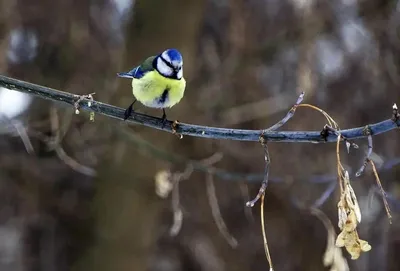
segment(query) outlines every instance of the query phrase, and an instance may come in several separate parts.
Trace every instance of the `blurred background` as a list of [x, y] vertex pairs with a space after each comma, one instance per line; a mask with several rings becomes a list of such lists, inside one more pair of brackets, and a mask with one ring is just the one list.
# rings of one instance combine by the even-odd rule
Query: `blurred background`
[[[302, 91], [306, 92], [305, 101], [326, 110], [339, 124], [342, 129], [361, 126], [390, 118], [393, 103], [400, 103], [400, 2], [384, 0], [149, 0], [0, 0], [0, 70], [1, 74], [77, 94], [95, 93], [96, 100], [125, 108], [133, 101], [129, 80], [116, 78], [116, 72], [128, 70], [146, 58], [171, 47], [178, 48], [184, 56], [184, 75], [188, 83], [184, 100], [166, 113], [169, 119], [201, 125], [250, 129], [264, 129], [283, 117]], [[263, 150], [258, 143], [240, 142], [185, 137], [180, 140], [174, 135], [96, 115], [93, 123], [85, 112], [75, 116], [73, 108], [0, 88], [0, 271], [39, 270], [130, 270], [173, 271], [268, 270], [261, 233], [259, 203], [251, 210], [244, 204], [257, 193], [264, 168]], [[359, 179], [353, 176], [363, 162], [367, 149], [366, 140], [357, 141], [360, 148], [347, 154], [343, 149], [342, 161], [350, 172], [363, 216], [359, 229], [360, 237], [372, 244], [372, 251], [362, 254], [357, 261], [350, 260], [346, 251], [329, 266], [324, 266], [323, 258], [332, 229], [338, 234], [337, 203], [339, 199], [337, 186], [335, 144], [269, 143], [271, 161], [270, 180], [265, 203], [266, 230], [275, 270], [348, 270], [341, 260], [346, 259], [351, 270], [400, 270], [400, 233], [398, 214], [400, 207], [400, 156], [399, 131], [394, 131], [375, 137], [372, 158], [376, 164], [392, 210], [394, 224], [390, 226], [370, 167]], [[326, 121], [318, 112], [301, 107], [283, 130], [321, 130]], [[161, 117], [161, 111], [138, 106], [140, 112]], [[310, 207], [318, 207], [327, 216], [310, 211]], [[207, 166], [217, 170], [218, 174], [208, 175]]]

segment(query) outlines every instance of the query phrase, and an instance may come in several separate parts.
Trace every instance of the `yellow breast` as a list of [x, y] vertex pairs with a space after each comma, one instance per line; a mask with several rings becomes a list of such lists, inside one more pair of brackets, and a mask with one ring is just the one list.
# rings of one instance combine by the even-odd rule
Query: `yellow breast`
[[132, 90], [134, 95], [136, 99], [146, 106], [156, 108], [162, 108], [171, 107], [178, 103], [182, 98], [184, 94], [186, 83], [185, 79], [177, 80], [164, 77], [156, 71], [152, 71], [147, 73], [141, 78], [132, 80]]

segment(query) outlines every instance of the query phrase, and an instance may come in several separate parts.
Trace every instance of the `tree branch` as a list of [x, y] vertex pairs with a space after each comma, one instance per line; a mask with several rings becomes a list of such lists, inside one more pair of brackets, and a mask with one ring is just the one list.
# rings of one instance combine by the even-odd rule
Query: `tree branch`
[[[174, 128], [176, 133], [184, 135], [207, 138], [222, 139], [227, 139], [243, 141], [259, 141], [261, 134], [265, 140], [269, 142], [302, 142], [313, 143], [336, 142], [338, 137], [333, 133], [322, 136], [320, 131], [289, 131], [253, 130], [249, 130], [222, 128], [202, 126], [182, 123], [179, 122]], [[0, 75], [0, 86], [9, 89], [31, 94], [42, 98], [67, 104], [74, 106], [78, 100], [80, 110], [98, 113], [116, 119], [123, 120], [124, 114], [124, 109], [107, 104], [87, 99], [82, 99], [82, 96], [60, 91], [53, 89]], [[154, 117], [134, 112], [127, 122], [134, 123], [169, 132], [174, 134], [173, 127], [174, 122], [167, 121], [165, 127], [161, 118]], [[400, 127], [400, 120], [397, 114], [395, 118], [385, 120], [381, 122], [369, 125], [371, 135], [381, 134]], [[367, 137], [364, 132], [364, 127], [352, 128], [354, 129], [341, 130], [341, 135], [347, 139], [354, 139]]]

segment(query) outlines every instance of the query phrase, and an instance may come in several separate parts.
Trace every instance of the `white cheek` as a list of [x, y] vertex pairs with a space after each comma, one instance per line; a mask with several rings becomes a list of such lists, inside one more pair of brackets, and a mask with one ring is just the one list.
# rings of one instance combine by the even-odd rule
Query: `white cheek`
[[182, 78], [183, 74], [183, 68], [181, 68], [177, 74], [177, 78], [180, 79]]
[[169, 67], [160, 59], [158, 59], [157, 62], [157, 68], [158, 72], [162, 74], [163, 75], [167, 76], [171, 76], [173, 74], [173, 70]]
[[171, 60], [169, 56], [165, 51], [164, 53], [163, 51], [162, 56], [166, 61], [166, 62], [171, 63]]

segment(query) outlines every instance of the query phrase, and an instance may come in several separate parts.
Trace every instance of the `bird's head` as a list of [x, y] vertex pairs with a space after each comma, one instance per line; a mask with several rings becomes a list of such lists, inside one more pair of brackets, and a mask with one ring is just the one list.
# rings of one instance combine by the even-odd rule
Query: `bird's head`
[[183, 75], [183, 60], [182, 56], [178, 50], [174, 49], [167, 49], [157, 57], [157, 59], [156, 68], [159, 73], [167, 77], [169, 77], [177, 79], [181, 79]]

